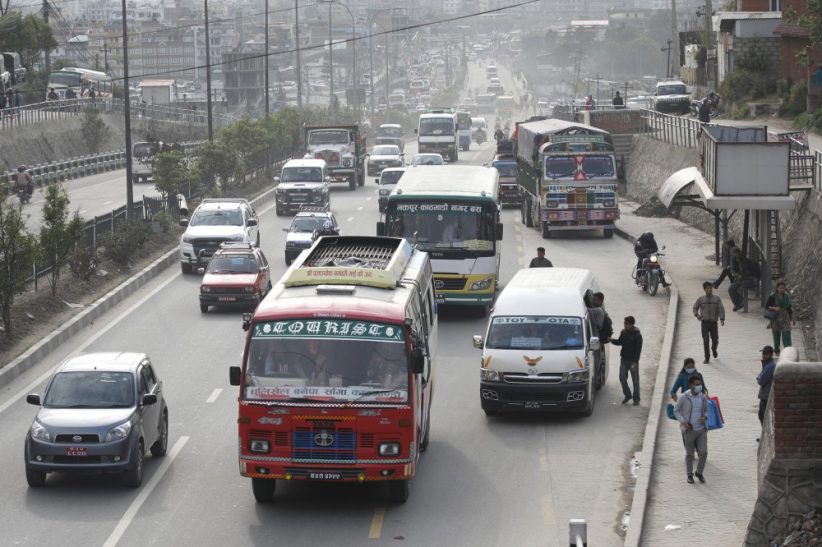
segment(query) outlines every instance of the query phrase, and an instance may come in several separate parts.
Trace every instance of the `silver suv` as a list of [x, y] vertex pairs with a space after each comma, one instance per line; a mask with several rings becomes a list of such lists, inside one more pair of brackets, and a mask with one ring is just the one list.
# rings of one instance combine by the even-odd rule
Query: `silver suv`
[[69, 359], [59, 366], [46, 387], [45, 395], [29, 394], [26, 402], [40, 407], [25, 440], [25, 466], [27, 483], [33, 488], [45, 485], [47, 472], [117, 471], [123, 472], [125, 485], [139, 487], [143, 478], [143, 458], [148, 449], [155, 458], [166, 455], [168, 440], [168, 410], [160, 381], [148, 356], [142, 353], [109, 352], [83, 354]]
[[195, 210], [190, 219], [181, 219], [180, 224], [187, 228], [181, 237], [180, 251], [181, 269], [184, 274], [191, 273], [194, 268], [205, 267], [213, 254], [225, 242], [241, 242], [259, 246], [260, 238], [257, 213], [246, 199], [216, 198], [214, 199], [204, 199]]
[[330, 205], [327, 166], [325, 161], [321, 159], [296, 159], [289, 161], [283, 166], [280, 177], [275, 177], [274, 182], [278, 184], [275, 191], [276, 203], [276, 215], [281, 215], [298, 211], [304, 205], [321, 206]]

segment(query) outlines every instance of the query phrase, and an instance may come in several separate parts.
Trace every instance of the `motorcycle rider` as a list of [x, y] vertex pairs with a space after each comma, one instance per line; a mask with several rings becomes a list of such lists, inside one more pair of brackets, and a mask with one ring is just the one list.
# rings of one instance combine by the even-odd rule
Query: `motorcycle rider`
[[[645, 232], [635, 241], [634, 251], [637, 258], [636, 275], [637, 283], [639, 283], [642, 277], [642, 272], [644, 272], [644, 267], [645, 261], [649, 259], [654, 253], [658, 253], [659, 249], [652, 232]], [[665, 281], [664, 275], [662, 275], [660, 281], [663, 287], [667, 287], [671, 284]]]
[[506, 139], [505, 134], [504, 134], [502, 129], [498, 126], [497, 125], [494, 135], [495, 140], [498, 142]]
[[706, 96], [702, 101], [699, 106], [698, 114], [699, 122], [705, 124], [710, 123], [710, 107], [709, 100]]
[[26, 165], [18, 165], [17, 172], [15, 179], [15, 191], [19, 194], [21, 191], [25, 193], [25, 200], [29, 202], [34, 190], [34, 186], [33, 179], [30, 173], [28, 173]]

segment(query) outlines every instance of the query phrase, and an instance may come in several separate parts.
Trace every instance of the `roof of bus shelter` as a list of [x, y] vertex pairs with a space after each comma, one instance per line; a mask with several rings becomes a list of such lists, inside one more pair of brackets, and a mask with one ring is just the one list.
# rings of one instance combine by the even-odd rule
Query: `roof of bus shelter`
[[749, 210], [786, 210], [795, 208], [795, 199], [791, 195], [785, 196], [717, 196], [713, 192], [697, 167], [689, 167], [678, 171], [669, 177], [663, 184], [658, 193], [659, 200], [669, 209], [672, 205], [682, 205], [689, 201], [692, 203], [699, 200], [706, 209], [713, 210], [730, 210], [734, 209]]

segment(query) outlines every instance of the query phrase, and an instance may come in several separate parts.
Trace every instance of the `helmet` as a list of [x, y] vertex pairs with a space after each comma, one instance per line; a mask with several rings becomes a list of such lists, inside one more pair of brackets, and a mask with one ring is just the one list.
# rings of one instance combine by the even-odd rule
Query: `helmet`
[[17, 167], [17, 171], [19, 172], [23, 172], [27, 170], [27, 166], [23, 164], [22, 164]]

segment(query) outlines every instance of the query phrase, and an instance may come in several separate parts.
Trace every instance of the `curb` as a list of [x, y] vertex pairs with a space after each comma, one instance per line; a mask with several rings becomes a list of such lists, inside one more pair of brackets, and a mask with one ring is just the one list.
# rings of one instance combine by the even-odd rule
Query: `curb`
[[[6, 387], [15, 379], [36, 365], [63, 343], [89, 325], [114, 306], [124, 300], [149, 281], [157, 276], [165, 269], [177, 263], [179, 255], [179, 246], [176, 246], [146, 267], [95, 301], [82, 311], [70, 319], [64, 324], [53, 331], [40, 341], [0, 369], [0, 389]], [[257, 205], [271, 199], [276, 194], [273, 188], [248, 201], [253, 205]]]
[[[679, 303], [679, 294], [676, 285], [672, 283], [666, 325], [649, 414], [646, 424], [640, 456], [639, 470], [635, 486], [630, 509], [630, 518], [623, 547], [639, 547], [641, 539], [652, 475], [658, 433], [663, 411], [667, 381], [676, 330], [676, 321]], [[615, 233], [620, 237], [630, 242], [635, 242], [636, 238], [616, 227]]]

